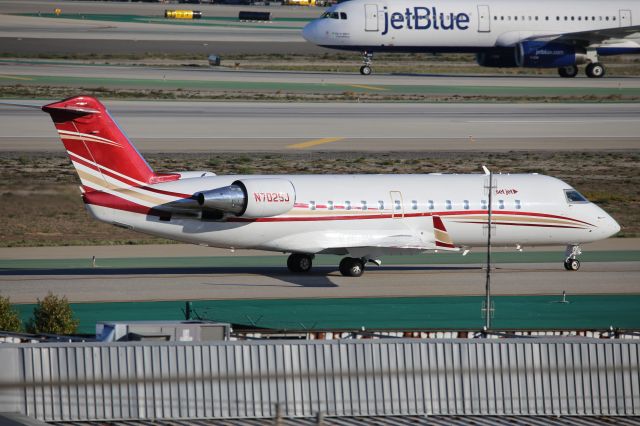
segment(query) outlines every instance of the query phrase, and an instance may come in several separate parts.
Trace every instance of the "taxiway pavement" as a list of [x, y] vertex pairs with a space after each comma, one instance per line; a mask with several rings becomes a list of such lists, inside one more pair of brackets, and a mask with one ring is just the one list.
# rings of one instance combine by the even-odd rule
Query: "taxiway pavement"
[[[605, 104], [439, 104], [277, 103], [255, 103], [105, 101], [112, 114], [141, 151], [156, 152], [253, 152], [314, 150], [356, 152], [417, 151], [602, 150], [634, 150], [640, 148], [640, 103]], [[63, 151], [49, 117], [37, 110], [0, 104], [0, 151]], [[42, 105], [47, 101], [7, 100], [2, 102]]]
[[[444, 255], [424, 255], [418, 260], [424, 264], [410, 264], [400, 258], [388, 257], [382, 267], [369, 267], [362, 278], [348, 278], [340, 275], [333, 263], [340, 259], [334, 256], [323, 256], [310, 274], [291, 274], [286, 269], [286, 256], [275, 253], [239, 250], [233, 253], [226, 250], [186, 245], [112, 246], [110, 247], [0, 248], [0, 261], [5, 267], [0, 269], [0, 292], [14, 303], [31, 303], [51, 292], [65, 295], [73, 302], [153, 301], [165, 300], [316, 298], [454, 296], [483, 295], [485, 274], [481, 263], [429, 264]], [[494, 295], [560, 295], [565, 290], [568, 295], [621, 294], [640, 294], [640, 261], [636, 260], [640, 239], [611, 239], [585, 246], [585, 256], [594, 255], [596, 261], [583, 261], [579, 272], [569, 272], [562, 269], [562, 247], [539, 247], [519, 254], [497, 249], [496, 256], [517, 261], [496, 263], [492, 281]], [[524, 259], [533, 259], [544, 255], [545, 262], [524, 263]], [[91, 267], [91, 255], [97, 256], [96, 268]], [[477, 259], [482, 258], [480, 249]], [[623, 253], [636, 253], [630, 256]]]

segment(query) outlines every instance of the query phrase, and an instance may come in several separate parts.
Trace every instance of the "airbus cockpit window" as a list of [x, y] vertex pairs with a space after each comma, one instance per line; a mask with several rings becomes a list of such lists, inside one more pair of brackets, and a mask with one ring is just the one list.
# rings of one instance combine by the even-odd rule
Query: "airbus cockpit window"
[[577, 191], [573, 189], [568, 189], [570, 190], [565, 190], [565, 192], [566, 198], [569, 203], [587, 203], [588, 201], [584, 196]]
[[340, 12], [340, 19], [345, 20], [347, 19], [347, 16], [346, 12]]
[[[320, 17], [324, 18], [335, 19], [340, 19], [340, 14], [337, 12], [326, 12]], [[346, 15], [345, 13], [345, 18], [342, 19], [346, 19]]]

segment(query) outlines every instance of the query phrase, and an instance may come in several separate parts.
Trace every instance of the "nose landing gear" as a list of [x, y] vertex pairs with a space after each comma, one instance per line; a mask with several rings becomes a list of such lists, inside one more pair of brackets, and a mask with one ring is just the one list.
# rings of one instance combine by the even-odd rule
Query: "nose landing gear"
[[364, 51], [362, 55], [363, 59], [363, 65], [360, 69], [360, 73], [363, 75], [370, 75], [372, 72], [371, 66], [372, 62], [373, 54], [372, 52], [368, 52]]
[[579, 245], [568, 245], [565, 252], [565, 257], [564, 266], [566, 270], [571, 271], [575, 271], [579, 270], [580, 266], [580, 262], [576, 257], [582, 253], [581, 249]]

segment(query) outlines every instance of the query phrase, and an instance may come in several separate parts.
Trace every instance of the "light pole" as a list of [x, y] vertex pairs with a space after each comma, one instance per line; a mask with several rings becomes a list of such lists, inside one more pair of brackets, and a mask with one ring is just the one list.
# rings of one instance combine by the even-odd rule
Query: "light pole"
[[485, 330], [489, 330], [491, 327], [491, 316], [493, 312], [493, 309], [491, 305], [491, 294], [490, 290], [491, 278], [491, 246], [492, 224], [492, 209], [493, 187], [493, 173], [483, 165], [484, 173], [488, 175], [488, 196], [487, 219], [487, 247], [486, 270], [485, 299], [483, 310], [485, 315]]

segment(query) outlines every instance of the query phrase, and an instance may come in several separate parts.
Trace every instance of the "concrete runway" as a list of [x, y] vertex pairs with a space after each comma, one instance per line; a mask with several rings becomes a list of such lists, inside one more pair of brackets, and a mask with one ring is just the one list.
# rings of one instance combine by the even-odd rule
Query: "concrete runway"
[[[242, 54], [271, 53], [320, 53], [328, 51], [306, 42], [299, 33], [306, 19], [313, 19], [322, 13], [322, 8], [233, 6], [213, 5], [191, 5], [105, 2], [25, 1], [1, 0], [0, 8], [0, 54], [53, 54], [86, 54], [100, 52], [104, 54], [153, 52], [160, 53]], [[164, 10], [177, 8], [200, 10], [205, 17], [237, 17], [240, 10], [252, 10], [269, 11], [276, 20], [272, 24], [258, 25], [230, 21], [220, 22], [207, 20], [195, 21], [175, 25], [163, 23]], [[56, 7], [61, 7], [63, 14], [81, 15], [86, 14], [135, 15], [148, 17], [150, 22], [145, 23], [135, 22], [101, 21], [7, 15], [18, 13], [52, 13]], [[298, 21], [276, 21], [280, 18], [296, 18]]]
[[[550, 94], [564, 94], [567, 89], [578, 94], [583, 92], [590, 93], [608, 88], [607, 94], [640, 89], [640, 77], [609, 77], [601, 79], [591, 79], [581, 76], [571, 79], [562, 79], [555, 76], [522, 76], [419, 74], [375, 74], [365, 77], [357, 73], [340, 73], [239, 70], [222, 67], [202, 67], [119, 66], [86, 64], [63, 61], [13, 60], [1, 60], [0, 65], [0, 72], [3, 76], [2, 81], [11, 81], [13, 76], [74, 77], [83, 78], [88, 77], [108, 80], [113, 79], [133, 80], [133, 84], [127, 87], [145, 87], [162, 88], [158, 81], [197, 82], [238, 82], [243, 83], [252, 82], [259, 83], [340, 86], [351, 86], [341, 89], [367, 89], [373, 92], [402, 86], [419, 89], [430, 86], [442, 89], [440, 93], [457, 94], [456, 89], [465, 88], [478, 88], [522, 89], [533, 94], [540, 89], [548, 90]], [[15, 78], [16, 83], [28, 84], [29, 78]]]
[[[231, 253], [227, 250], [187, 245], [132, 246], [0, 248], [0, 259], [14, 259], [17, 263], [29, 259], [87, 259], [86, 267], [71, 269], [49, 269], [45, 268], [3, 269], [0, 274], [0, 293], [15, 303], [32, 303], [50, 292], [66, 295], [73, 302], [229, 299], [363, 297], [456, 296], [483, 294], [485, 274], [480, 264], [448, 264], [428, 265], [429, 259], [437, 260], [437, 254], [424, 256], [424, 265], [394, 265], [394, 257], [387, 257], [381, 268], [369, 266], [363, 277], [354, 279], [341, 276], [335, 266], [315, 266], [310, 275], [291, 274], [285, 269], [286, 256], [276, 253], [241, 250]], [[498, 263], [492, 278], [492, 290], [495, 295], [546, 295], [561, 294], [564, 289], [569, 296], [580, 294], [640, 294], [640, 261], [613, 262], [584, 261], [579, 272], [566, 272], [561, 263], [563, 249], [559, 247], [537, 247], [525, 252], [549, 251], [558, 252], [558, 261], [551, 263]], [[615, 238], [583, 246], [585, 253], [615, 251], [637, 251], [640, 247], [640, 239], [619, 239]], [[180, 258], [223, 259], [220, 267], [163, 267], [162, 257], [168, 254]], [[99, 266], [110, 258], [130, 258], [149, 259], [161, 266], [120, 267]], [[98, 268], [89, 268], [91, 254], [97, 257]], [[278, 265], [281, 260], [281, 266], [255, 266], [261, 264]], [[505, 248], [494, 251], [509, 253]], [[265, 264], [264, 255], [269, 256]], [[340, 258], [335, 256], [336, 265]]]
[[[634, 150], [640, 148], [640, 104], [445, 104], [269, 103], [163, 102], [127, 101], [105, 101], [106, 105], [140, 150], [166, 152], [236, 152], [313, 150], [362, 152], [373, 151], [434, 151], [585, 150]], [[0, 151], [64, 151], [48, 116], [36, 110], [0, 105]], [[47, 102], [6, 100], [10, 102], [41, 105]], [[295, 144], [316, 140], [315, 145], [299, 147]]]
[[[286, 257], [282, 256], [283, 267], [250, 267], [186, 268], [113, 268], [29, 271], [19, 270], [14, 273], [3, 272], [0, 276], [0, 292], [14, 303], [33, 303], [42, 298], [49, 292], [67, 296], [70, 302], [97, 302], [222, 299], [385, 297], [456, 296], [483, 295], [486, 275], [480, 265], [408, 265], [395, 266], [391, 263], [382, 267], [369, 267], [363, 277], [355, 279], [341, 276], [336, 267], [317, 267], [308, 275], [290, 274], [284, 265]], [[584, 262], [579, 272], [566, 272], [558, 261], [553, 264], [498, 264], [492, 279], [492, 292], [496, 295], [561, 295], [564, 290], [568, 295], [587, 294], [640, 294], [640, 262]]]

